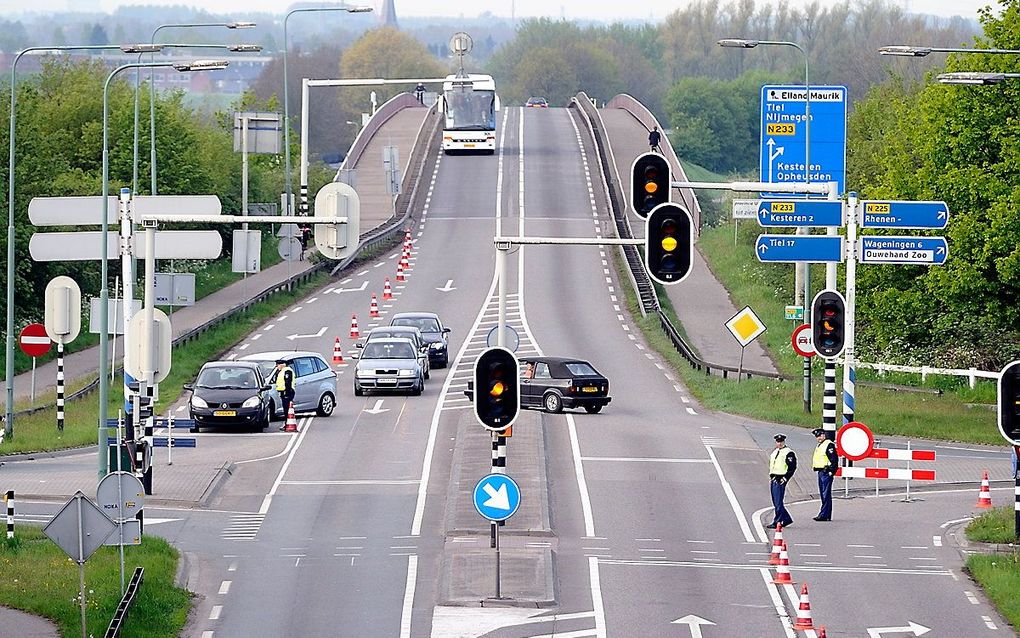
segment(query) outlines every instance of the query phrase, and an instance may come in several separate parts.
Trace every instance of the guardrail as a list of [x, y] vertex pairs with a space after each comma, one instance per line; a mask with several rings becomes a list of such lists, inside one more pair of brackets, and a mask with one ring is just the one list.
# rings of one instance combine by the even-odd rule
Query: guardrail
[[105, 638], [119, 638], [129, 610], [143, 581], [144, 571], [143, 567], [136, 567], [131, 578], [126, 587], [125, 592], [119, 604], [105, 634]]

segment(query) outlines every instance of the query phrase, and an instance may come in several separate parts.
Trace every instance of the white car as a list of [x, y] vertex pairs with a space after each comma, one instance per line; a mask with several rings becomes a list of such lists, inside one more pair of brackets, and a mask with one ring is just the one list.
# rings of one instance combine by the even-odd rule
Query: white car
[[424, 370], [419, 359], [420, 353], [409, 339], [402, 338], [376, 338], [365, 344], [355, 369], [354, 394], [361, 397], [367, 391], [389, 390], [394, 391], [406, 391], [413, 395], [421, 395], [424, 387]]

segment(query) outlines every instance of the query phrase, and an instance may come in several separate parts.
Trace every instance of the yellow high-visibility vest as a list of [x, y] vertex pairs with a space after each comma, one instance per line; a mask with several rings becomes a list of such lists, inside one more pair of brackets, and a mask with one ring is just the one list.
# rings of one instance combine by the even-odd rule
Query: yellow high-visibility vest
[[786, 460], [789, 449], [785, 446], [775, 450], [770, 456], [769, 467], [769, 471], [770, 475], [778, 475], [785, 476], [788, 471], [788, 465]]
[[294, 375], [294, 371], [288, 366], [286, 366], [278, 371], [276, 379], [276, 390], [280, 392], [286, 391], [286, 386], [285, 373], [289, 372], [291, 373], [292, 387], [293, 389]]
[[813, 470], [821, 470], [826, 468], [829, 464], [827, 453], [828, 447], [835, 444], [830, 440], [826, 440], [819, 443], [813, 453]]

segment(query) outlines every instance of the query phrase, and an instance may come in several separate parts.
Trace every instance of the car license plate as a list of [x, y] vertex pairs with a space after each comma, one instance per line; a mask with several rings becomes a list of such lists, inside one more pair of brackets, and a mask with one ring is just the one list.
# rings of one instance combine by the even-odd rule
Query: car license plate
[[377, 382], [380, 385], [395, 385], [396, 383], [396, 379], [389, 379], [381, 378], [383, 379], [378, 379]]
[[470, 148], [474, 148], [475, 146], [475, 144], [471, 143], [467, 143], [466, 142], [465, 147]]
[[218, 417], [235, 417], [237, 414], [235, 410], [217, 410], [213, 412], [213, 416]]
[[593, 393], [598, 391], [597, 387], [590, 386], [586, 386], [582, 388], [582, 392], [589, 393]]

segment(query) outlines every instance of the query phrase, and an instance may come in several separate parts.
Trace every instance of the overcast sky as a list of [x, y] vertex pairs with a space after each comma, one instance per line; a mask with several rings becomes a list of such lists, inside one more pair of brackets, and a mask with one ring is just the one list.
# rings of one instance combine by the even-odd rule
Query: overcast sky
[[[474, 17], [487, 11], [497, 15], [509, 17], [514, 6], [517, 17], [534, 16], [546, 16], [555, 18], [612, 20], [617, 19], [646, 19], [659, 20], [671, 11], [687, 3], [683, 0], [645, 0], [636, 6], [617, 0], [439, 0], [395, 0], [398, 17], [402, 16], [455, 16]], [[231, 13], [240, 15], [248, 11], [262, 11], [281, 12], [287, 4], [277, 0], [36, 0], [26, 5], [22, 0], [0, 0], [0, 12], [11, 14], [24, 11], [28, 5], [34, 11], [58, 11], [96, 9], [111, 11], [122, 5], [189, 5], [198, 6], [215, 13]], [[912, 12], [948, 16], [959, 15], [974, 19], [978, 8], [989, 4], [998, 5], [994, 0], [892, 0]], [[811, 0], [788, 0], [791, 6], [803, 6]], [[360, 0], [366, 4], [381, 5], [381, 0]], [[350, 0], [349, 4], [359, 4], [358, 0]]]

